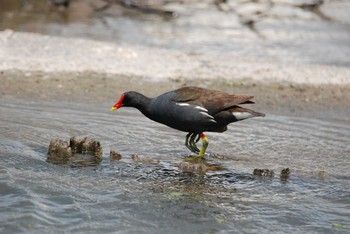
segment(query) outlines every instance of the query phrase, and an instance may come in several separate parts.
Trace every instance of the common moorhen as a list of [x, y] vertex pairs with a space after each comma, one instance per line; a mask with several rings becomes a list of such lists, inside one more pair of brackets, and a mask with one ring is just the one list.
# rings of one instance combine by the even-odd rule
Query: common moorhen
[[[265, 116], [265, 114], [261, 113], [245, 108], [237, 106], [241, 104], [254, 104], [251, 100], [254, 96], [229, 94], [224, 92], [195, 87], [184, 87], [179, 89], [167, 92], [155, 98], [149, 98], [137, 92], [132, 91], [123, 93], [118, 102], [110, 109], [113, 111], [121, 107], [133, 107], [138, 109], [147, 117], [155, 121], [166, 125], [170, 127], [181, 131], [188, 132], [185, 142], [186, 147], [194, 153], [199, 153], [198, 157], [203, 157], [209, 142], [203, 132], [223, 132], [227, 130], [227, 125], [234, 122], [254, 117]], [[202, 147], [200, 151], [195, 144], [202, 138]]]

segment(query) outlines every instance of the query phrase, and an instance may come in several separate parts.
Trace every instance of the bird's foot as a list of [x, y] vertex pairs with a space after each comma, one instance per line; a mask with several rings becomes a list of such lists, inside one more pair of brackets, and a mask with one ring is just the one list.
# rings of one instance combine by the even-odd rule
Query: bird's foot
[[[185, 144], [188, 149], [192, 152], [195, 153], [199, 153], [197, 157], [199, 158], [203, 158], [205, 154], [205, 152], [208, 146], [208, 141], [206, 137], [203, 133], [198, 134], [194, 133], [188, 133], [186, 136]], [[196, 145], [196, 144], [199, 140], [200, 138], [202, 141], [202, 147], [200, 151]], [[196, 138], [197, 136], [197, 140]]]

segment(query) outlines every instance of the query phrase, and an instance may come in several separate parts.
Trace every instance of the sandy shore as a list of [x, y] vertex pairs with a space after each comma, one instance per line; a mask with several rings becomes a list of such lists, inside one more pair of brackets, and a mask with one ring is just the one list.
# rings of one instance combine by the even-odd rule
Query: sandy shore
[[198, 80], [214, 80], [218, 79], [230, 81], [251, 80], [255, 82], [284, 83], [321, 85], [328, 84], [341, 85], [350, 84], [350, 67], [301, 63], [281, 58], [270, 59], [272, 58], [233, 55], [228, 53], [210, 52], [200, 53], [162, 48], [146, 47], [136, 45], [132, 46], [123, 44], [104, 42], [78, 38], [63, 38], [30, 33], [15, 32], [11, 30], [0, 32], [0, 71], [12, 70], [33, 71], [39, 71], [52, 73], [61, 72], [92, 72], [116, 75], [141, 77], [153, 81], [163, 81], [175, 79]]

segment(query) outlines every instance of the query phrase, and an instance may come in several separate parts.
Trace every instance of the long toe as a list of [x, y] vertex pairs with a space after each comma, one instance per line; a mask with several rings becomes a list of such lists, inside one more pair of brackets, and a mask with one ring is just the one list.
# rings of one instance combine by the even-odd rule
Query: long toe
[[186, 136], [185, 145], [190, 151], [194, 153], [198, 153], [200, 150], [198, 149], [193, 141], [193, 140], [196, 136], [196, 134], [190, 133], [189, 132]]
[[193, 149], [191, 151], [195, 153], [199, 153], [200, 151], [196, 145], [195, 141], [197, 134], [192, 134], [192, 135], [189, 142], [190, 143], [190, 147]]
[[191, 144], [191, 151], [194, 153], [198, 153], [201, 151], [199, 149], [193, 141], [193, 144]]
[[199, 143], [198, 142], [200, 139], [200, 134], [197, 135], [197, 140], [196, 138], [195, 143]]
[[185, 142], [185, 146], [192, 152], [193, 152], [191, 147], [190, 146], [189, 140], [191, 135], [191, 133], [189, 133], [186, 135]]

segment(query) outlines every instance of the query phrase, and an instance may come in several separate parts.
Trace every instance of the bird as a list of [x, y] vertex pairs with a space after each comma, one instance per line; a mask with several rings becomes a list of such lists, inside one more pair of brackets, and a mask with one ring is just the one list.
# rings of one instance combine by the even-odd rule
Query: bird
[[[261, 113], [239, 106], [245, 104], [255, 104], [252, 100], [255, 96], [247, 95], [239, 95], [227, 93], [220, 91], [191, 86], [188, 86], [169, 91], [154, 98], [150, 98], [138, 92], [130, 91], [122, 93], [118, 101], [112, 106], [111, 111], [114, 111], [122, 107], [132, 107], [138, 109], [143, 115], [156, 122], [166, 125], [170, 127], [187, 133], [185, 140], [185, 145], [191, 152], [199, 154], [195, 157], [203, 159], [208, 146], [209, 142], [204, 132], [226, 132], [228, 124], [254, 117], [264, 117], [265, 113]], [[200, 138], [202, 142], [201, 150], [196, 146]]]

